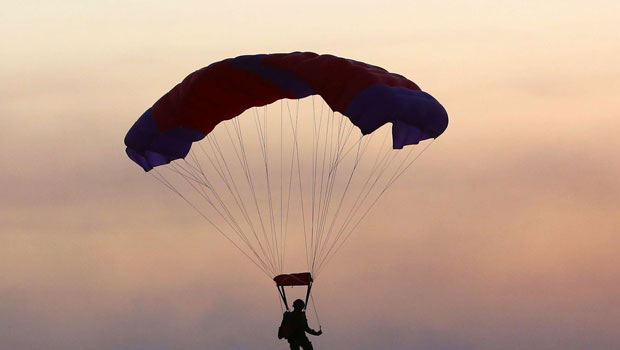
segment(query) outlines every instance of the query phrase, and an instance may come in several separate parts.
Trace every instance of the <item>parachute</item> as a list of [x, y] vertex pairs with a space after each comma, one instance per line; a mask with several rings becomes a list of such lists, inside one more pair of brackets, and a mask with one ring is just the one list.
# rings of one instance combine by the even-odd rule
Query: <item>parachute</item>
[[[269, 277], [274, 279], [279, 288], [288, 285], [308, 285], [308, 295], [312, 282], [334, 254], [340, 248], [385, 191], [448, 126], [448, 115], [437, 100], [406, 78], [379, 67], [345, 58], [308, 52], [249, 55], [226, 59], [193, 72], [144, 112], [127, 133], [125, 140], [127, 156], [181, 197]], [[286, 240], [296, 241], [295, 233], [303, 232], [308, 274], [284, 275]], [[303, 283], [295, 283], [291, 276], [302, 277]], [[425, 148], [414, 146], [426, 142]]]

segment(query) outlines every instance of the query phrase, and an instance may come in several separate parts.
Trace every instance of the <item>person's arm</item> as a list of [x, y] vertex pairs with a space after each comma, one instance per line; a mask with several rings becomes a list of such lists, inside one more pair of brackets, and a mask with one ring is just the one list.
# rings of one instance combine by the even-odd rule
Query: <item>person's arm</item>
[[322, 330], [316, 331], [312, 329], [308, 326], [307, 319], [304, 314], [304, 324], [305, 332], [315, 336], [319, 336], [322, 334]]

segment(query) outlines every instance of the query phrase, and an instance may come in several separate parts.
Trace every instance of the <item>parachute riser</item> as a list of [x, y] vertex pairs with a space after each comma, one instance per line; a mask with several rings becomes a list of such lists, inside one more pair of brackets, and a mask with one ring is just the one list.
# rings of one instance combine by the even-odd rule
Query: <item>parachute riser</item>
[[277, 288], [280, 295], [287, 311], [289, 311], [289, 307], [287, 301], [286, 294], [284, 288], [284, 286], [277, 285]]
[[307, 288], [304, 305], [304, 311], [307, 307], [308, 301], [310, 297], [312, 288], [313, 280], [312, 276], [310, 272], [302, 272], [304, 273], [282, 274], [274, 277], [273, 279], [276, 283], [276, 286], [286, 309], [288, 312], [290, 310], [287, 299], [285, 289], [286, 286], [307, 286]]
[[[277, 288], [285, 307], [287, 311], [290, 311], [288, 304], [284, 286], [282, 285], [277, 285]], [[308, 286], [307, 284], [307, 289], [305, 298], [304, 309], [305, 310], [307, 309], [308, 301], [310, 297], [311, 293], [312, 285], [313, 282], [309, 282]]]

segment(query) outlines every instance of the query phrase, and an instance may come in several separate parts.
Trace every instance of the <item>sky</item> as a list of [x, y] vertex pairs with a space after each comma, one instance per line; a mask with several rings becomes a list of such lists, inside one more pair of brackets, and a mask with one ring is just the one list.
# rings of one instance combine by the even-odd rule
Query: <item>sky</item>
[[407, 76], [443, 103], [450, 117], [450, 126], [384, 196], [326, 268], [313, 288], [318, 316], [308, 310], [311, 327], [323, 326], [324, 335], [312, 339], [316, 349], [417, 349], [421, 350], [492, 349], [620, 349], [620, 265], [618, 261], [620, 201], [619, 131], [620, 53], [620, 4], [616, 1], [399, 1], [227, 2], [93, 1], [4, 1], [0, 15], [0, 164], [0, 349], [124, 349], [286, 349], [288, 344], [275, 338], [281, 312], [274, 284], [190, 208], [125, 157], [123, 135], [142, 112], [189, 73], [212, 62], [243, 54], [298, 51], [329, 53], [370, 63]]

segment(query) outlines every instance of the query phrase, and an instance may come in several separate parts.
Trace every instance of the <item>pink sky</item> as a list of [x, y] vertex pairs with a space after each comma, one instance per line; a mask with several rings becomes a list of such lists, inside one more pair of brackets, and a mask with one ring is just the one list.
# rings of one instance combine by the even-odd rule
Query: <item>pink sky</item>
[[[277, 1], [248, 4], [229, 2], [218, 6], [195, 1], [180, 6], [154, 2], [23, 2], [6, 5], [1, 15], [0, 158], [0, 336], [1, 349], [287, 349], [275, 336], [281, 312], [273, 284], [189, 208], [126, 158], [122, 141], [127, 130], [147, 107], [191, 71], [223, 58], [249, 53], [311, 50], [369, 62], [409, 77], [443, 103], [450, 116], [450, 127], [382, 199], [320, 277], [315, 296], [324, 335], [313, 339], [316, 349], [615, 349], [620, 347], [620, 266], [618, 262], [620, 199], [620, 121], [620, 36], [617, 29], [620, 7], [615, 1], [576, 2], [472, 1], [428, 3], [363, 1], [315, 2], [311, 5]], [[313, 312], [308, 313], [312, 326], [317, 325]]]

